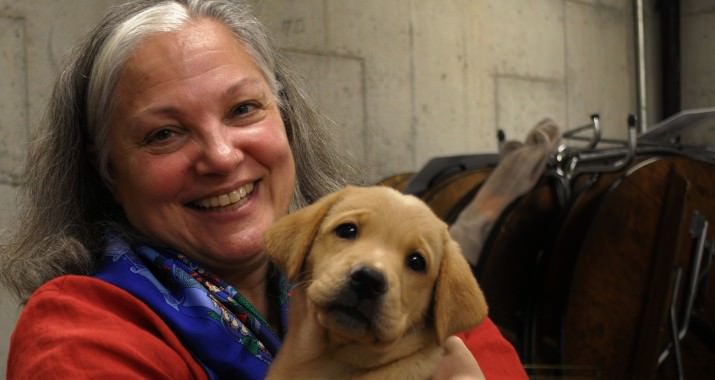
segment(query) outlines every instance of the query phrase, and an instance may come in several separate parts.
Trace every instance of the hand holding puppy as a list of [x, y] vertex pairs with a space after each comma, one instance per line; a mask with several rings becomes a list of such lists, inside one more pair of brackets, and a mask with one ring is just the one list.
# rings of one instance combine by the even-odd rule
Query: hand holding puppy
[[444, 354], [438, 365], [435, 373], [433, 377], [434, 380], [484, 380], [485, 377], [478, 364], [469, 350], [461, 339], [455, 336], [451, 336], [443, 343]]

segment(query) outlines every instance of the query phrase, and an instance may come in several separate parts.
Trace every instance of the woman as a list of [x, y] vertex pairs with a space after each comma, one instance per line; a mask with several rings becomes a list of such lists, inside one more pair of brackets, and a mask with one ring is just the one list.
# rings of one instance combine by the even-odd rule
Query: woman
[[[17, 230], [3, 248], [2, 279], [22, 299], [29, 298], [13, 334], [8, 362], [8, 378], [93, 378], [98, 377], [170, 379], [262, 378], [278, 349], [285, 324], [287, 285], [262, 254], [260, 240], [265, 229], [292, 207], [300, 207], [349, 182], [351, 171], [334, 151], [319, 119], [272, 48], [262, 28], [241, 3], [228, 0], [137, 1], [113, 9], [78, 47], [58, 79], [39, 139], [33, 142], [28, 159], [24, 205]], [[458, 358], [466, 349], [452, 343], [447, 357], [470, 368], [471, 364]], [[491, 324], [491, 340], [504, 343]], [[509, 355], [510, 363], [500, 367], [520, 367]]]

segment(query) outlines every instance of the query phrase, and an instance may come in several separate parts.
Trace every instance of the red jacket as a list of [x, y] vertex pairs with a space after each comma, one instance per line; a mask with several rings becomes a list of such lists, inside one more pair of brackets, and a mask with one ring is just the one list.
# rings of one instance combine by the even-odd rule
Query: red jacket
[[[91, 277], [70, 275], [56, 278], [38, 289], [24, 308], [12, 336], [7, 368], [7, 379], [124, 379], [207, 379], [205, 372], [166, 324], [145, 304], [125, 291], [103, 281]], [[477, 328], [461, 335], [476, 358], [487, 379], [527, 379], [525, 372], [512, 346], [505, 340], [491, 321], [487, 320]]]

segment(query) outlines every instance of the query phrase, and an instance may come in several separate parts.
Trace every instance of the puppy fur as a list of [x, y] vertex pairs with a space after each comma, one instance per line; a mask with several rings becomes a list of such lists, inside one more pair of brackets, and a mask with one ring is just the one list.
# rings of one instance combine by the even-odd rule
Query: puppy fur
[[290, 299], [287, 335], [280, 353], [271, 366], [267, 379], [430, 379], [442, 354], [441, 344], [448, 336], [476, 326], [487, 315], [487, 305], [474, 277], [456, 242], [450, 238], [447, 226], [418, 198], [402, 194], [390, 188], [377, 187], [347, 187], [277, 221], [265, 234], [265, 249], [270, 258], [295, 286]]

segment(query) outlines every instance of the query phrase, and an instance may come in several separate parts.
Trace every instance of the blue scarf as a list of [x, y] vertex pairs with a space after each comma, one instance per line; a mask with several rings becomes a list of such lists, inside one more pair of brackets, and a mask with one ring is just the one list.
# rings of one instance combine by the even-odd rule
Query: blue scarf
[[[155, 249], [148, 246], [131, 246], [114, 233], [109, 233], [104, 255], [95, 276], [127, 291], [143, 301], [165, 321], [202, 366], [210, 379], [263, 379], [273, 358], [282, 344], [280, 339], [267, 322], [242, 295], [231, 286], [203, 269], [183, 255], [167, 249]], [[286, 327], [288, 283], [275, 269], [274, 284], [280, 302], [282, 325]]]

